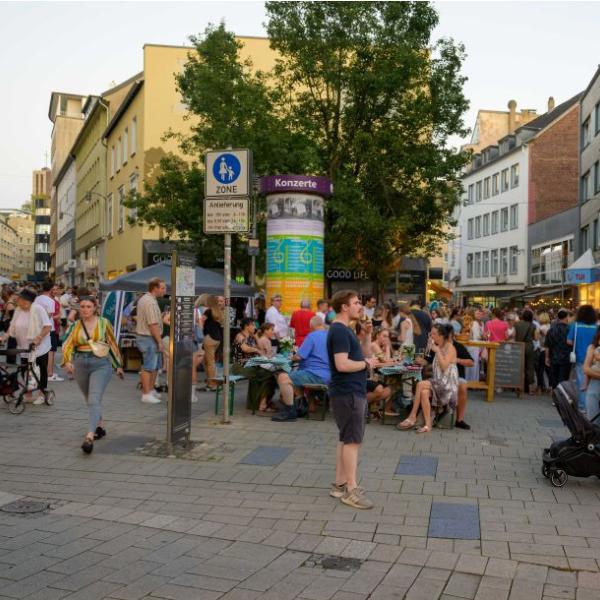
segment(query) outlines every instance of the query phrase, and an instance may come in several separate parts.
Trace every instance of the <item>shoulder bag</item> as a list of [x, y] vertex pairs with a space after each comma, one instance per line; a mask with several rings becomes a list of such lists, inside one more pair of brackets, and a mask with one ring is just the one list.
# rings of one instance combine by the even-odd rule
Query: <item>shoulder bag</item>
[[107, 356], [110, 350], [110, 346], [106, 342], [100, 341], [93, 341], [90, 336], [82, 319], [80, 321], [83, 329], [86, 336], [93, 355], [99, 358], [103, 358]]

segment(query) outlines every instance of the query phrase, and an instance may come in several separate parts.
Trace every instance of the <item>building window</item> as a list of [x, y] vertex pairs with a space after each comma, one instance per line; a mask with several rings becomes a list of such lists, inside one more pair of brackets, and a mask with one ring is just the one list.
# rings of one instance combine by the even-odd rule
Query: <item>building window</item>
[[501, 223], [500, 228], [501, 232], [503, 232], [508, 231], [509, 225], [509, 211], [508, 207], [501, 209]]
[[120, 186], [118, 189], [118, 228], [121, 232], [124, 228], [124, 219], [125, 215], [124, 198], [125, 200], [124, 186]]
[[113, 232], [113, 197], [112, 193], [107, 195], [107, 203], [106, 201], [107, 212], [106, 216], [107, 222], [107, 235], [112, 236]]
[[509, 169], [505, 169], [501, 171], [501, 192], [506, 192], [509, 188]]
[[[137, 181], [138, 177], [136, 173], [135, 173], [130, 176], [129, 183], [129, 187], [131, 195], [137, 195]], [[131, 208], [129, 212], [131, 219], [137, 219], [137, 208]]]
[[484, 179], [483, 188], [483, 195], [484, 199], [488, 199], [490, 197], [491, 187], [491, 179], [492, 178], [488, 177]]
[[499, 267], [498, 258], [498, 250], [497, 249], [491, 251], [491, 263], [490, 267], [491, 271], [491, 276], [493, 277], [497, 276], [499, 272], [498, 267]]
[[510, 208], [510, 229], [517, 229], [518, 227], [518, 204], [513, 204]]
[[467, 254], [467, 278], [470, 278], [469, 279], [473, 277], [473, 255], [474, 254], [471, 253]]
[[510, 275], [514, 275], [518, 274], [518, 246], [510, 246]]
[[482, 277], [489, 277], [489, 251], [484, 251], [482, 254]]
[[114, 144], [111, 149], [111, 177], [115, 176], [116, 170], [116, 150]]
[[476, 252], [474, 262], [475, 262], [474, 273], [475, 278], [480, 278], [481, 276], [481, 252]]
[[474, 184], [470, 184], [468, 187], [468, 197], [467, 204], [473, 204], [474, 200]]
[[129, 129], [125, 128], [122, 141], [122, 152], [123, 150], [122, 159], [122, 164], [126, 164], [128, 157], [128, 130]]
[[117, 141], [116, 152], [117, 157], [116, 162], [116, 169], [117, 173], [119, 171], [121, 166], [122, 152], [122, 146], [121, 137], [119, 137]]
[[493, 235], [498, 233], [499, 231], [499, 212], [494, 210], [491, 214], [491, 234]]
[[481, 236], [481, 216], [479, 216], [475, 218], [475, 238], [480, 238]]
[[471, 218], [472, 219], [468, 219], [468, 234], [467, 236], [469, 240], [473, 239], [473, 219]]
[[131, 153], [132, 157], [136, 152], [137, 148], [137, 118], [133, 117], [131, 124]]
[[572, 248], [573, 238], [571, 237], [543, 246], [532, 248], [531, 255], [531, 285], [550, 284], [562, 283], [564, 270], [569, 267], [573, 260], [573, 255]]
[[516, 165], [512, 165], [510, 170], [511, 188], [514, 188], [518, 187], [519, 181], [519, 164], [514, 164]]
[[591, 243], [592, 248], [594, 251], [598, 249], [598, 219], [595, 219], [593, 222], [592, 234]]
[[587, 226], [582, 227], [580, 232], [581, 252], [582, 253], [589, 249], [589, 225], [585, 225]]
[[495, 173], [492, 177], [492, 195], [495, 196], [499, 194], [499, 177], [500, 177], [499, 173]]
[[581, 202], [584, 203], [590, 199], [590, 171], [587, 171], [581, 178], [580, 188], [580, 192]]
[[600, 192], [600, 162], [596, 161], [594, 165], [594, 194], [596, 194]]
[[481, 202], [482, 198], [482, 181], [478, 181], [477, 183], [476, 181], [476, 199], [475, 197], [476, 202]]
[[483, 228], [482, 235], [485, 236], [489, 236], [490, 232], [490, 216], [488, 212], [487, 214], [483, 215]]
[[583, 122], [581, 129], [581, 147], [582, 151], [591, 142], [590, 136], [590, 116]]
[[508, 274], [508, 249], [503, 247], [500, 251], [500, 272], [503, 276]]

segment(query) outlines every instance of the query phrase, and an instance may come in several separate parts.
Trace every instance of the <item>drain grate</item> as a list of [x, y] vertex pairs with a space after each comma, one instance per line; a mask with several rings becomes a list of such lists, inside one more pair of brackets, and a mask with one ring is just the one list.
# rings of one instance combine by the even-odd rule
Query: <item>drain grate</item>
[[363, 561], [359, 559], [328, 555], [313, 554], [305, 561], [303, 566], [307, 567], [318, 568], [348, 572], [354, 572], [358, 570], [363, 562]]
[[7, 513], [18, 514], [30, 514], [42, 512], [50, 508], [50, 503], [46, 501], [35, 500], [31, 499], [20, 499], [7, 504], [0, 507], [0, 510]]

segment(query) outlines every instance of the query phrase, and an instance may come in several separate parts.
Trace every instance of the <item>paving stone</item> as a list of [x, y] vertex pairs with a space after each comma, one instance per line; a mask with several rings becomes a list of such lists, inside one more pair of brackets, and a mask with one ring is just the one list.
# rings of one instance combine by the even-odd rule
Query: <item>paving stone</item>
[[437, 472], [438, 462], [437, 457], [429, 456], [404, 455], [400, 457], [400, 459], [394, 473], [398, 475], [427, 476], [431, 476], [435, 477]]
[[258, 446], [241, 460], [240, 459], [240, 464], [244, 464], [266, 466], [274, 466], [279, 464], [288, 457], [292, 449], [278, 446]]
[[438, 502], [433, 502], [431, 509], [431, 514], [429, 524], [428, 536], [436, 538], [455, 538], [460, 539], [475, 540], [480, 538], [479, 514], [477, 505], [467, 504], [458, 504]]
[[151, 596], [153, 597], [170, 600], [216, 600], [219, 598], [223, 597], [223, 593], [198, 588], [181, 586], [168, 583], [153, 591]]
[[509, 600], [542, 600], [544, 584], [539, 582], [522, 579], [516, 579], [513, 583], [509, 596]]
[[491, 557], [488, 561], [484, 575], [505, 578], [514, 578], [518, 563], [515, 561]]
[[455, 596], [461, 598], [474, 599], [481, 580], [481, 576], [456, 572], [451, 575], [449, 580], [443, 591], [446, 595]]

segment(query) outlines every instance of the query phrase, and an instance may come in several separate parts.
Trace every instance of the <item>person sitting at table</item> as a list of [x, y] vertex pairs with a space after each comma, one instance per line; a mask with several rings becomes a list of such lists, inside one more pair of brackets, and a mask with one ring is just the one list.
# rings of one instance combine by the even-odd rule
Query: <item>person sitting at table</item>
[[375, 330], [372, 336], [371, 353], [379, 362], [381, 367], [393, 363], [392, 347], [389, 329], [380, 328]]
[[[384, 404], [385, 416], [397, 416], [397, 414], [393, 409], [391, 400], [393, 391], [391, 387], [387, 386], [375, 379], [374, 374], [370, 372], [367, 382], [367, 401], [369, 408], [370, 414], [377, 414], [382, 403]], [[360, 343], [365, 358], [373, 358], [373, 324], [371, 320], [365, 317], [364, 319], [351, 323], [351, 327], [354, 329]], [[377, 366], [385, 366], [386, 363], [379, 362]], [[384, 330], [387, 334], [389, 331]]]
[[396, 426], [402, 430], [413, 429], [416, 424], [418, 412], [422, 410], [425, 423], [421, 428], [417, 429], [417, 433], [430, 433], [432, 425], [431, 408], [438, 415], [449, 406], [454, 409], [457, 403], [458, 383], [457, 356], [456, 350], [452, 342], [452, 333], [453, 329], [451, 325], [434, 324], [430, 336], [429, 349], [434, 353], [433, 366], [433, 375], [431, 379], [419, 382], [416, 388], [412, 409], [408, 417]]
[[327, 328], [320, 316], [313, 316], [309, 322], [310, 332], [305, 338], [303, 343], [292, 358], [293, 361], [300, 361], [299, 368], [290, 373], [278, 372], [277, 377], [283, 408], [280, 412], [272, 417], [272, 421], [295, 421], [298, 415], [296, 398], [302, 400], [304, 393], [304, 384], [314, 384], [329, 385], [331, 375], [327, 347]]
[[248, 390], [247, 405], [251, 407], [257, 406], [260, 414], [274, 413], [275, 409], [269, 403], [275, 391], [276, 381], [273, 373], [259, 366], [251, 367], [245, 366], [246, 361], [250, 358], [262, 355], [261, 351], [257, 346], [257, 342], [255, 338], [255, 321], [249, 317], [241, 320], [241, 329], [234, 339], [232, 346], [232, 361], [231, 374], [246, 377], [250, 382]]
[[274, 325], [271, 323], [263, 323], [260, 327], [257, 333], [257, 346], [262, 356], [270, 358], [275, 354], [275, 348], [272, 343], [275, 336], [274, 329]]

